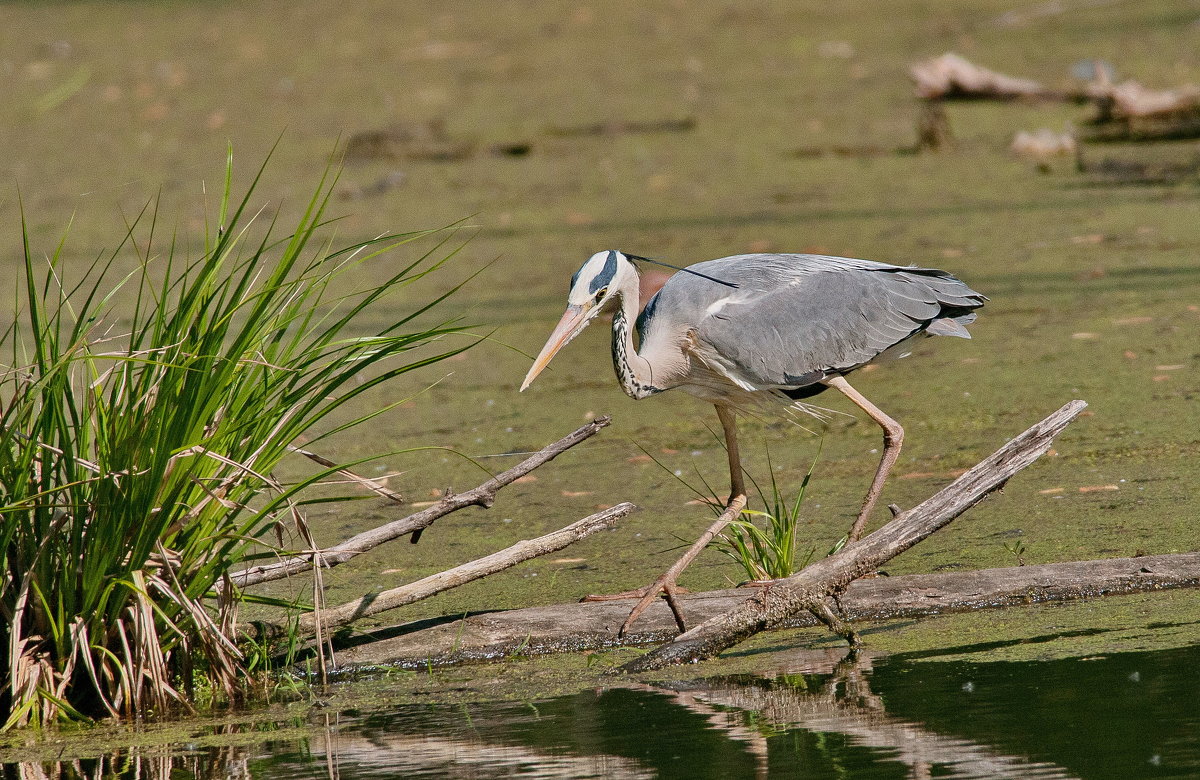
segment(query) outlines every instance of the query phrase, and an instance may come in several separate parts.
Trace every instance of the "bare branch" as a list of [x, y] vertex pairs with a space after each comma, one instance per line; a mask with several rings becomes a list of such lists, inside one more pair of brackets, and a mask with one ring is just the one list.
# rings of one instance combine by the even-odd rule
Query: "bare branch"
[[1032, 98], [1048, 96], [1049, 92], [1044, 86], [1032, 80], [1014, 77], [981, 67], [956, 54], [947, 53], [940, 56], [915, 63], [910, 67], [910, 74], [915, 83], [915, 92], [918, 97], [927, 100], [957, 98], [988, 98], [999, 99]]
[[[326, 630], [347, 624], [357, 619], [403, 606], [509, 568], [527, 560], [556, 551], [597, 532], [612, 527], [616, 521], [632, 512], [637, 507], [626, 502], [586, 517], [566, 527], [531, 540], [523, 540], [501, 551], [400, 587], [373, 594], [339, 606], [325, 609], [320, 614], [320, 621]], [[302, 631], [313, 631], [317, 625], [317, 613], [309, 613], [300, 618], [299, 626]]]
[[[544, 448], [520, 463], [471, 490], [450, 496], [419, 512], [366, 531], [319, 552], [321, 563], [329, 567], [337, 566], [388, 541], [423, 530], [440, 518], [465, 507], [474, 505], [486, 508], [491, 506], [498, 491], [574, 446], [597, 433], [610, 423], [610, 417], [604, 416], [590, 422], [563, 438]], [[281, 579], [306, 570], [312, 565], [313, 552], [303, 552], [270, 564], [249, 567], [230, 574], [230, 578], [235, 586], [243, 588], [264, 582]]]

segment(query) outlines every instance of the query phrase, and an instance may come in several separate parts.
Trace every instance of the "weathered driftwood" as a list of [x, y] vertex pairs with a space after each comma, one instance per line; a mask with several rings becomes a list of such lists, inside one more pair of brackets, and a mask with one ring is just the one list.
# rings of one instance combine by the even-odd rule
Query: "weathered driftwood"
[[[864, 621], [914, 617], [1200, 586], [1200, 554], [1193, 553], [1046, 564], [1004, 568], [860, 579], [850, 584], [839, 600], [847, 620]], [[550, 605], [411, 624], [378, 630], [355, 640], [356, 646], [339, 649], [338, 664], [349, 666], [392, 664], [414, 668], [501, 658], [520, 653], [540, 654], [662, 642], [677, 634], [674, 618], [664, 601], [657, 601], [621, 640], [616, 636], [633, 600], [620, 601]], [[707, 620], [734, 610], [756, 595], [751, 589], [730, 589], [678, 596], [690, 619]], [[811, 627], [819, 623], [810, 613], [800, 612], [772, 627], [777, 629]]]
[[1097, 114], [1091, 121], [1092, 128], [1084, 140], [1101, 142], [1106, 141], [1179, 139], [1200, 137], [1200, 87], [1189, 85], [1170, 90], [1151, 90], [1132, 80], [1115, 85], [1101, 81], [1088, 86], [1088, 96], [1097, 107]]
[[[1096, 106], [1097, 113], [1090, 121], [1092, 128], [1082, 139], [1088, 141], [1150, 140], [1200, 137], [1200, 86], [1189, 84], [1166, 90], [1151, 89], [1131, 79], [1114, 85], [1107, 69], [1096, 64], [1094, 79], [1075, 90], [1052, 90], [1033, 80], [1014, 77], [981, 67], [956, 54], [948, 53], [941, 56], [920, 61], [909, 67], [916, 95], [928, 103], [950, 100], [1009, 100], [1020, 99], [1059, 100], [1091, 103]], [[1045, 146], [1046, 139], [1018, 139], [1017, 146], [1033, 141], [1037, 147]], [[923, 131], [918, 149], [928, 146]]]
[[[626, 502], [591, 515], [561, 529], [531, 540], [523, 540], [501, 551], [396, 588], [368, 595], [361, 598], [320, 612], [321, 625], [326, 630], [347, 624], [357, 619], [406, 605], [512, 567], [522, 562], [559, 550], [596, 532], [612, 527], [618, 519], [626, 516], [637, 507]], [[316, 629], [317, 613], [308, 613], [301, 618], [299, 626], [304, 632]]]
[[268, 564], [252, 566], [233, 573], [229, 577], [235, 586], [244, 588], [261, 583], [285, 578], [311, 568], [315, 553], [324, 567], [339, 565], [384, 543], [409, 534], [417, 535], [443, 516], [472, 505], [487, 508], [491, 506], [498, 491], [579, 443], [594, 435], [609, 424], [611, 418], [604, 416], [588, 423], [567, 436], [544, 448], [520, 463], [469, 491], [448, 496], [435, 504], [419, 512], [358, 534], [342, 542], [320, 551], [305, 551]]
[[1032, 161], [1045, 168], [1054, 158], [1076, 158], [1078, 153], [1078, 144], [1072, 131], [1058, 132], [1045, 127], [1034, 131], [1018, 131], [1010, 145], [1010, 151], [1016, 156]]
[[1102, 110], [1107, 113], [1100, 119], [1159, 118], [1174, 118], [1181, 114], [1191, 115], [1200, 110], [1200, 87], [1189, 85], [1170, 90], [1152, 90], [1135, 81], [1129, 80], [1116, 85], [1103, 85], [1093, 91], [1093, 98], [1100, 102]]
[[977, 65], [954, 53], [947, 53], [937, 57], [917, 62], [910, 67], [910, 74], [915, 83], [915, 92], [918, 97], [927, 100], [968, 99], [988, 99], [1009, 100], [1021, 98], [1042, 98], [1055, 96], [1052, 92], [1036, 81], [1009, 76]]
[[773, 627], [799, 611], [810, 611], [854, 644], [857, 640], [831, 611], [827, 600], [851, 583], [940, 529], [996, 489], [1047, 451], [1054, 437], [1087, 406], [1078, 399], [1067, 404], [1014, 439], [922, 504], [900, 514], [880, 529], [789, 577], [778, 581], [740, 607], [681, 634], [671, 642], [628, 664], [627, 671], [641, 671], [708, 658], [756, 633]]

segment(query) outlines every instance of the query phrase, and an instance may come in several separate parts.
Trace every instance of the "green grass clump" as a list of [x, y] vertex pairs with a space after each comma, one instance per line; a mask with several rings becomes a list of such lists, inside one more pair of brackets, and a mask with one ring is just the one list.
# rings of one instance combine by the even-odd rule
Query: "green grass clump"
[[[335, 468], [286, 486], [271, 475], [298, 437], [307, 436], [305, 447], [376, 417], [384, 408], [358, 416], [332, 415], [358, 396], [392, 377], [449, 357], [475, 342], [409, 353], [464, 328], [452, 321], [426, 327], [415, 321], [454, 291], [423, 302], [397, 301], [395, 293], [440, 266], [455, 253], [442, 242], [350, 295], [341, 293], [348, 272], [427, 233], [397, 234], [336, 249], [323, 237], [332, 183], [328, 170], [295, 229], [280, 238], [277, 224], [258, 225], [248, 206], [262, 168], [243, 197], [233, 199], [230, 156], [217, 221], [207, 227], [202, 253], [177, 246], [174, 235], [159, 249], [152, 208], [132, 223], [120, 247], [71, 281], [61, 244], [44, 260], [34, 256], [23, 220], [24, 272], [13, 320], [0, 339], [0, 443], [0, 706], [4, 728], [75, 718], [148, 714], [187, 704], [194, 679], [231, 698], [241, 690], [244, 660], [234, 636], [239, 595], [227, 579], [233, 567], [275, 552], [268, 543], [281, 524], [301, 524], [304, 504], [328, 499], [303, 492]], [[364, 332], [358, 324], [368, 314], [391, 325]], [[138, 267], [120, 277], [114, 269], [135, 256]]]
[[[811, 546], [802, 556], [797, 537], [797, 528], [802, 504], [816, 465], [815, 458], [794, 497], [790, 500], [778, 486], [768, 452], [768, 470], [770, 474], [770, 497], [755, 483], [755, 487], [764, 506], [763, 510], [744, 510], [739, 518], [731, 522], [718, 538], [718, 548], [741, 566], [751, 581], [767, 581], [787, 577], [803, 569], [811, 560], [816, 548]], [[763, 526], [756, 525], [754, 519], [762, 519]]]
[[[810, 563], [816, 551], [815, 545], [802, 552], [798, 541], [797, 530], [802, 505], [820, 454], [820, 447], [794, 496], [790, 498], [778, 485], [768, 449], [767, 458], [770, 492], [769, 496], [749, 472], [743, 469], [744, 476], [753, 485], [764, 508], [760, 510], [744, 509], [738, 518], [731, 521], [715, 539], [715, 547], [739, 565], [751, 581], [768, 581], [787, 577], [800, 571]], [[639, 445], [643, 453], [711, 507], [716, 515], [721, 515], [727, 504], [710, 482], [697, 470], [704, 491], [685, 480]], [[835, 552], [847, 541], [844, 536], [828, 554]], [[755, 519], [762, 520], [762, 526], [756, 524]]]

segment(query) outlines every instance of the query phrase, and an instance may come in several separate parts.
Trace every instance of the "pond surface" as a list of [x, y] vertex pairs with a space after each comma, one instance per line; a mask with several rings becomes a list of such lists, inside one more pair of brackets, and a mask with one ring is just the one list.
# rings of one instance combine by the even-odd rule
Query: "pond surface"
[[914, 654], [839, 660], [837, 651], [804, 651], [789, 667], [766, 676], [743, 676], [651, 685], [629, 683], [531, 702], [412, 705], [375, 711], [313, 709], [307, 721], [329, 724], [306, 738], [270, 738], [252, 745], [198, 750], [179, 745], [153, 756], [126, 753], [71, 765], [5, 764], [5, 777], [161, 777], [344, 778], [436, 777], [807, 778], [1141, 778], [1200, 777], [1200, 647], [1033, 662], [940, 662]]

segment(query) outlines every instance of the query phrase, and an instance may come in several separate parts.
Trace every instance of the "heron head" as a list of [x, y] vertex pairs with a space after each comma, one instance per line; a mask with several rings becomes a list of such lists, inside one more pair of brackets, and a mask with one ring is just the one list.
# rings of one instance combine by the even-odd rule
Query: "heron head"
[[620, 291], [632, 280], [633, 289], [637, 289], [637, 271], [627, 256], [617, 250], [607, 250], [592, 255], [572, 277], [567, 309], [554, 329], [524, 380], [520, 390], [526, 389], [560, 349], [582, 332], [593, 319], [609, 307], [610, 302], [615, 301]]

